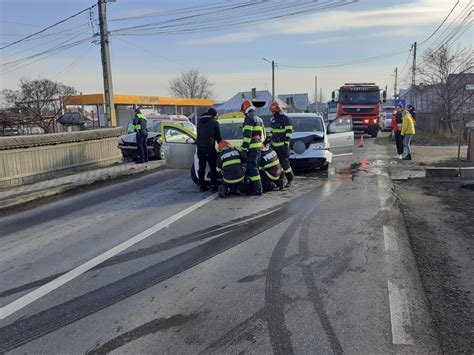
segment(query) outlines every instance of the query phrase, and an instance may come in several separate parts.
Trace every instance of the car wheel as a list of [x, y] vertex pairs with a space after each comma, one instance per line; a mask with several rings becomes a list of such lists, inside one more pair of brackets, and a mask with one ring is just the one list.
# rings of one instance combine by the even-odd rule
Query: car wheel
[[377, 130], [373, 130], [371, 133], [371, 137], [376, 138], [378, 134], [378, 131]]
[[164, 154], [159, 143], [155, 142], [153, 150], [154, 150], [154, 153], [157, 160], [164, 160]]
[[192, 179], [195, 184], [199, 185], [199, 179], [197, 175], [196, 175], [194, 163], [191, 168], [190, 174]]
[[132, 156], [128, 154], [123, 151], [122, 152], [123, 160], [126, 162], [133, 162], [133, 160], [134, 160]]

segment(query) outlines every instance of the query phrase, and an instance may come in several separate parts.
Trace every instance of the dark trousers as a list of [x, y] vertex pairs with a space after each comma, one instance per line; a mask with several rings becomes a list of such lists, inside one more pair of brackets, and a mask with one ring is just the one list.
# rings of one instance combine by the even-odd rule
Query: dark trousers
[[247, 171], [246, 172], [248, 176], [250, 181], [250, 185], [254, 193], [255, 192], [263, 192], [262, 186], [261, 179], [259, 171], [259, 163], [261, 155], [260, 150], [252, 149], [247, 154], [247, 159], [246, 163], [247, 167]]
[[395, 130], [395, 139], [397, 150], [397, 154], [403, 154], [404, 150], [403, 137], [401, 134], [401, 132], [397, 130], [396, 132]]
[[211, 185], [216, 186], [217, 184], [217, 172], [216, 168], [217, 154], [215, 149], [198, 149], [197, 153], [199, 161], [199, 180], [201, 187], [206, 185], [205, 181], [206, 165], [209, 164], [210, 169], [211, 181]]
[[137, 133], [136, 137], [136, 141], [139, 159], [142, 162], [148, 162], [149, 158], [148, 157], [147, 138], [148, 135], [146, 133], [145, 135]]
[[276, 154], [277, 152], [278, 158], [279, 160], [284, 172], [288, 182], [292, 181], [294, 177], [294, 175], [289, 161], [290, 151], [289, 146], [279, 148], [275, 149]]

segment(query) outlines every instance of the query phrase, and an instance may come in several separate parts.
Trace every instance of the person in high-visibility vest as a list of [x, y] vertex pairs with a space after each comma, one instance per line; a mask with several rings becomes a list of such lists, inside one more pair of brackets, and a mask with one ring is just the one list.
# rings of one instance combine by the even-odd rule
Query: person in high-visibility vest
[[261, 154], [260, 165], [262, 184], [264, 192], [273, 191], [277, 189], [282, 190], [283, 188], [283, 174], [282, 167], [278, 158], [277, 152], [267, 145], [262, 149]]
[[145, 163], [149, 161], [148, 156], [147, 139], [148, 135], [147, 126], [147, 120], [141, 112], [139, 107], [135, 111], [135, 116], [132, 122], [134, 131], [136, 132], [136, 142], [139, 159], [136, 163]]
[[255, 107], [253, 105], [249, 100], [244, 100], [241, 106], [241, 112], [245, 114], [245, 117], [243, 127], [243, 134], [242, 153], [246, 161], [248, 178], [249, 176], [251, 190], [254, 195], [262, 195], [263, 191], [259, 170], [260, 152], [262, 148], [262, 138], [264, 135], [264, 129], [263, 122], [256, 117]]
[[270, 107], [273, 117], [271, 121], [271, 129], [265, 143], [267, 144], [270, 142], [278, 157], [284, 172], [287, 179], [287, 183], [285, 187], [291, 187], [294, 176], [289, 160], [290, 152], [289, 144], [292, 136], [293, 128], [289, 117], [282, 113], [282, 110], [278, 102], [273, 102]]
[[242, 166], [241, 153], [227, 141], [223, 140], [219, 144], [219, 148], [221, 152], [217, 159], [217, 171], [221, 172], [222, 176], [222, 183], [219, 187], [218, 191], [220, 197], [224, 197], [230, 194], [241, 195], [241, 186], [244, 182], [245, 174]]

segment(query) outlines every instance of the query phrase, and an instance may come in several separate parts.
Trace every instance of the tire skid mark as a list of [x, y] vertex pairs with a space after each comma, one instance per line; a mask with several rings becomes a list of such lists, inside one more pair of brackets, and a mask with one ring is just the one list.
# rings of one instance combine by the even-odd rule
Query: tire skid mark
[[[307, 265], [301, 264], [300, 266], [302, 270], [303, 277], [308, 291], [308, 295], [314, 309], [320, 320], [321, 324], [328, 339], [334, 354], [343, 354], [342, 347], [332, 326], [328, 316], [324, 308], [324, 306], [312, 269], [311, 265]], [[309, 230], [312, 219], [309, 215], [303, 222], [300, 230], [299, 247], [299, 253], [306, 259], [310, 257], [309, 248]]]
[[[223, 233], [231, 231], [249, 221], [250, 216], [246, 216], [210, 227], [159, 243], [147, 248], [142, 248], [126, 252], [116, 256], [93, 268], [86, 273], [129, 261], [152, 255], [206, 239], [214, 236], [218, 233]], [[0, 292], [0, 299], [41, 286], [65, 274], [66, 271], [37, 280], [6, 290]], [[268, 209], [264, 210], [259, 213], [259, 218], [270, 213], [274, 212], [288, 204], [287, 202]]]
[[289, 209], [283, 206], [272, 213], [255, 219], [222, 235], [151, 266], [121, 279], [33, 315], [18, 320], [0, 329], [0, 353], [14, 349], [102, 310], [166, 280], [258, 235], [291, 216]]

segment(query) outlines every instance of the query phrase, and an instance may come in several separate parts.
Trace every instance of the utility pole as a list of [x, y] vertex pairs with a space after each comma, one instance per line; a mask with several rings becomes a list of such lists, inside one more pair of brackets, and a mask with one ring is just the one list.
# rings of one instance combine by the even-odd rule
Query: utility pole
[[322, 103], [322, 88], [320, 88], [320, 91], [319, 102]]
[[412, 86], [410, 92], [411, 90], [411, 104], [414, 104], [414, 96], [415, 92], [414, 92], [416, 84], [416, 64], [417, 46], [417, 42], [414, 42], [413, 49], [413, 56], [412, 75]]
[[397, 84], [398, 78], [398, 67], [395, 68], [395, 73], [394, 90], [394, 99], [397, 99], [397, 86], [398, 82]]
[[269, 63], [271, 63], [272, 67], [272, 102], [276, 101], [275, 100], [275, 68], [276, 64], [274, 60], [271, 61], [265, 58], [261, 58], [265, 61]]
[[98, 0], [99, 18], [101, 45], [101, 56], [103, 72], [104, 91], [105, 103], [105, 112], [107, 120], [113, 127], [117, 126], [115, 110], [112, 77], [109, 44], [109, 34], [107, 26], [106, 9], [106, 4], [109, 2], [115, 2], [115, 0]]
[[315, 77], [315, 100], [316, 104], [318, 100], [318, 80], [316, 75]]

